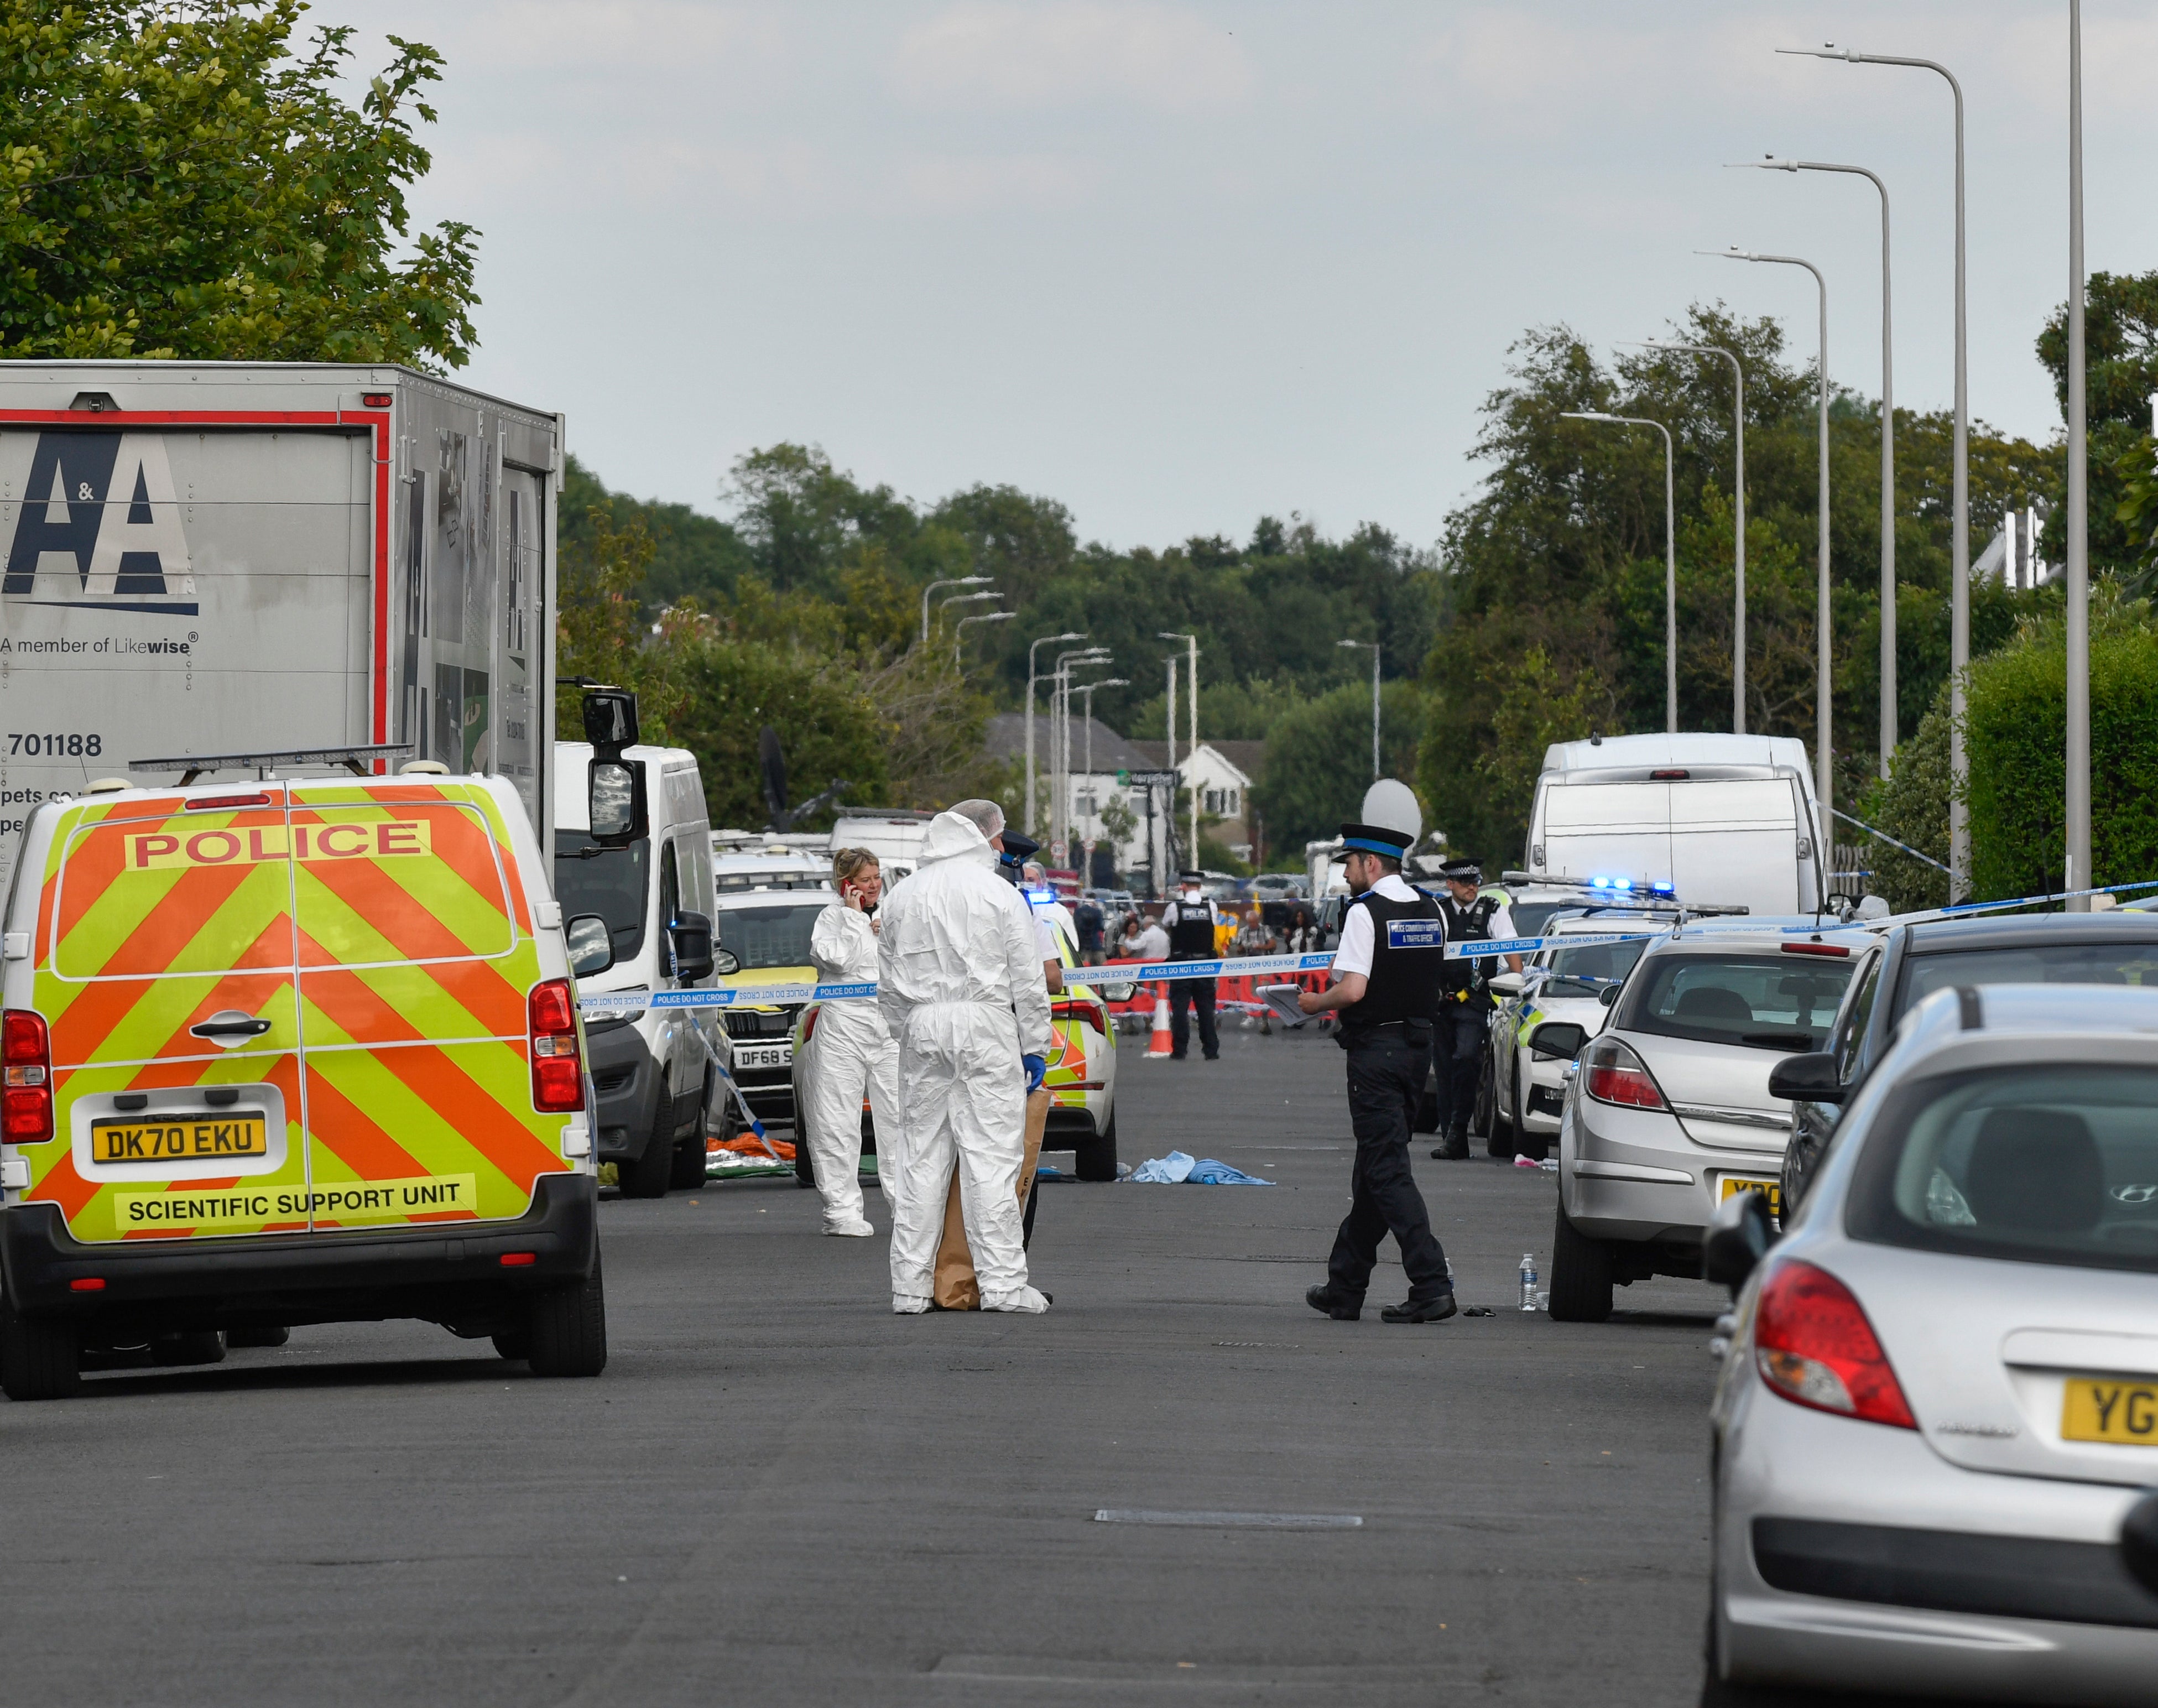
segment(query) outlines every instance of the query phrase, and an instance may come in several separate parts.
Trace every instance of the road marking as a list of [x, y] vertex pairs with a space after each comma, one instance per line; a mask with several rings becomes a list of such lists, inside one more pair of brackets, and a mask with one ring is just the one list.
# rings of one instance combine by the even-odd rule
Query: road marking
[[1216, 1511], [1162, 1511], [1139, 1509], [1101, 1509], [1094, 1515], [1095, 1522], [1184, 1527], [1226, 1528], [1337, 1529], [1360, 1528], [1364, 1521], [1360, 1515], [1349, 1514], [1262, 1513]]

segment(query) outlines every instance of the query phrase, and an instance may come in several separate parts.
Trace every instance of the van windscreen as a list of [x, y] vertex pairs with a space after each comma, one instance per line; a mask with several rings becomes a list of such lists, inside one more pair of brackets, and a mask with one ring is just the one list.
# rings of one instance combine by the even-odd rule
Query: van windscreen
[[632, 961], [641, 951], [644, 937], [650, 854], [650, 842], [642, 839], [623, 848], [605, 848], [594, 842], [587, 833], [557, 828], [554, 888], [565, 921], [581, 915], [597, 914], [608, 926], [617, 963]]

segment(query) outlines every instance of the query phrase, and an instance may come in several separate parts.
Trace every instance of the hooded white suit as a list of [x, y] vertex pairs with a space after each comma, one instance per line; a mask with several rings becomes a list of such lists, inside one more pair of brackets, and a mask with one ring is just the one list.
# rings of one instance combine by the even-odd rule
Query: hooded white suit
[[1040, 1309], [1040, 1296], [1029, 1287], [1016, 1184], [1024, 1154], [1025, 1082], [1022, 1055], [1048, 1055], [1051, 1034], [1047, 993], [1032, 919], [1023, 896], [994, 872], [995, 854], [974, 823], [948, 811], [932, 820], [916, 872], [891, 891], [881, 913], [878, 1004], [899, 1046], [904, 1156], [894, 1179], [897, 1191], [891, 1253], [894, 1310], [926, 1309], [951, 1178], [958, 1167], [962, 1212], [984, 1309]]
[[[834, 1234], [867, 1235], [873, 1231], [865, 1218], [859, 1179], [861, 1107], [866, 1093], [875, 1125], [880, 1184], [889, 1203], [896, 1202], [895, 1175], [901, 1167], [902, 1137], [896, 1049], [880, 1006], [873, 1000], [850, 998], [821, 1003], [809, 1048], [815, 1052], [813, 1103], [806, 1122], [816, 1183], [823, 1201], [825, 1229]], [[836, 903], [820, 913], [812, 931], [811, 955], [823, 983], [874, 983], [879, 977], [878, 940], [868, 915]]]

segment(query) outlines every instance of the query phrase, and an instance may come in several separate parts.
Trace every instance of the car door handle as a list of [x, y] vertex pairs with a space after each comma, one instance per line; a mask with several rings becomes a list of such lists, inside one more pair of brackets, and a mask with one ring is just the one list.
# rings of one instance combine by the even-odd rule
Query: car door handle
[[261, 1035], [271, 1029], [271, 1021], [246, 1015], [237, 1011], [224, 1011], [188, 1028], [191, 1035], [204, 1038]]

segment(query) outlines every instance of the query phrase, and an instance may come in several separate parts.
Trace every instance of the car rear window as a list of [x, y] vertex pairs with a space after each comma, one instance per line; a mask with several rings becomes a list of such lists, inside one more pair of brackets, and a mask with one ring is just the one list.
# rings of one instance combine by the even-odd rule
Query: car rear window
[[1623, 981], [1649, 945], [1646, 938], [1557, 949], [1551, 953], [1550, 976], [1542, 987], [1545, 994], [1553, 997], [1592, 997], [1600, 994], [1604, 986]]
[[715, 924], [718, 947], [736, 957], [742, 971], [811, 965], [810, 942], [816, 919], [833, 901], [829, 895], [823, 900], [725, 909], [717, 911]]
[[75, 828], [64, 844], [54, 924], [53, 969], [62, 978], [143, 978], [289, 968], [295, 964], [288, 829], [282, 807], [135, 818], [110, 818]]
[[485, 818], [471, 807], [447, 802], [396, 801], [367, 806], [295, 806], [291, 828], [301, 966], [361, 966], [488, 957], [507, 953], [515, 942], [515, 927], [498, 850]]
[[2046, 1264], [2158, 1272], [2158, 1067], [2081, 1063], [2070, 1066], [2002, 1068], [1917, 1081], [1897, 1091], [1874, 1119], [1856, 1167], [1846, 1222], [1853, 1238], [1914, 1249]]
[[2158, 942], [2109, 942], [2087, 939], [1914, 954], [1908, 957], [1897, 1015], [1915, 1007], [1937, 990], [1962, 986], [2057, 983], [2158, 986]]
[[1695, 955], [1672, 952], [1646, 962], [1629, 988], [1615, 1024], [1621, 1029], [1758, 1049], [1801, 1052], [1818, 1050], [1833, 1020], [1855, 967], [1852, 960], [1809, 955]]

